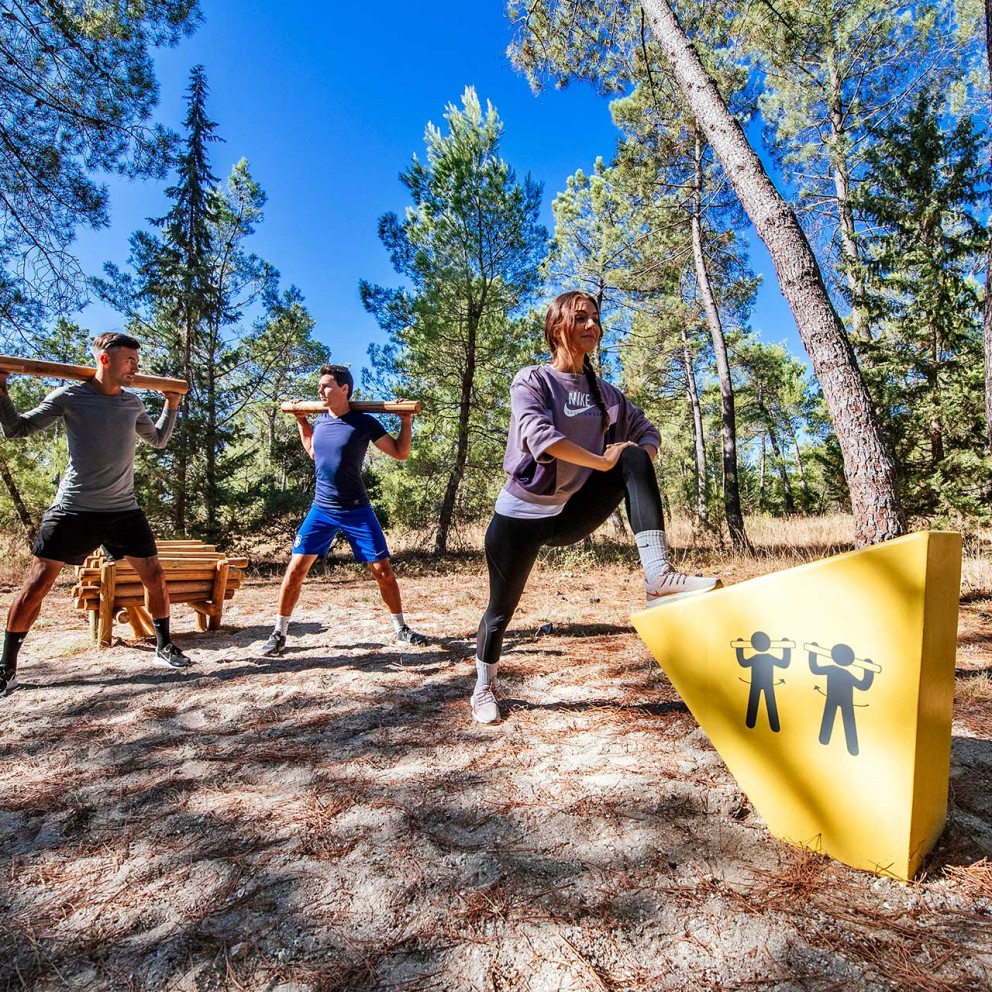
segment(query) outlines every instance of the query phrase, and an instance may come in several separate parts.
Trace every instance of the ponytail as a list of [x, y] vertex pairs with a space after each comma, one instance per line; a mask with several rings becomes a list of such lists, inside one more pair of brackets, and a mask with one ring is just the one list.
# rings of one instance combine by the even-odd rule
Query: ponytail
[[608, 431], [610, 426], [610, 419], [608, 411], [600, 389], [599, 383], [594, 371], [588, 355], [585, 355], [583, 362], [583, 371], [587, 380], [593, 399], [601, 414], [602, 430], [605, 435]]

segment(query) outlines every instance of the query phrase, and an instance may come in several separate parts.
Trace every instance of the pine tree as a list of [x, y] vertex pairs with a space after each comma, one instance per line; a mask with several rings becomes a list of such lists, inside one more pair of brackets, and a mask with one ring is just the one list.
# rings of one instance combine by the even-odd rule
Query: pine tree
[[941, 100], [924, 90], [903, 120], [879, 130], [868, 157], [869, 177], [855, 193], [855, 206], [873, 226], [866, 251], [868, 263], [867, 303], [882, 333], [871, 345], [870, 378], [877, 398], [889, 414], [887, 424], [897, 456], [906, 503], [913, 512], [947, 520], [956, 513], [986, 513], [992, 478], [988, 459], [983, 459], [984, 396], [978, 275], [986, 261], [987, 235], [979, 212], [989, 196], [983, 142], [967, 118], [949, 128], [937, 112]]
[[149, 121], [158, 97], [150, 48], [173, 45], [193, 31], [200, 17], [198, 0], [168, 0], [137, 4], [93, 0], [85, 4], [21, 0], [0, 4], [0, 191], [0, 321], [6, 330], [35, 332], [47, 318], [76, 309], [86, 294], [85, 280], [71, 248], [78, 227], [100, 228], [108, 224], [108, 191], [96, 177], [114, 172], [134, 178], [163, 176], [173, 135]]
[[533, 351], [532, 338], [514, 320], [538, 286], [538, 270], [548, 234], [538, 222], [541, 188], [528, 177], [518, 184], [514, 171], [498, 154], [503, 125], [491, 103], [484, 112], [473, 87], [463, 93], [461, 108], [449, 104], [444, 115], [448, 131], [429, 123], [425, 133], [426, 162], [418, 159], [400, 176], [414, 200], [402, 220], [390, 213], [380, 218], [379, 233], [397, 273], [406, 279], [410, 289], [389, 289], [361, 282], [363, 304], [389, 334], [388, 346], [369, 350], [379, 375], [398, 384], [401, 391], [424, 401], [426, 408], [407, 470], [412, 504], [436, 508], [435, 551], [444, 554], [466, 479], [471, 476], [473, 495], [463, 515], [478, 513], [491, 496], [493, 452], [480, 463], [478, 449], [500, 443], [510, 380], [523, 351]]
[[622, 4], [606, 8], [547, 0], [534, 4], [511, 0], [510, 11], [523, 25], [521, 38], [516, 47], [517, 61], [528, 66], [533, 79], [549, 68], [559, 79], [580, 74], [613, 91], [624, 83], [618, 73], [628, 71], [646, 37], [653, 34], [685, 103], [732, 183], [738, 197], [767, 248], [821, 385], [843, 454], [845, 472], [851, 496], [857, 543], [870, 544], [904, 533], [906, 521], [897, 491], [894, 463], [842, 324], [827, 293], [817, 261], [794, 213], [775, 186], [678, 19], [670, 0], [641, 0], [639, 11]]
[[[176, 182], [167, 190], [173, 202], [167, 214], [152, 224], [160, 231], [138, 231], [131, 239], [130, 273], [105, 265], [106, 279], [94, 281], [99, 294], [127, 317], [134, 334], [152, 343], [147, 359], [157, 371], [182, 375], [191, 385], [170, 447], [151, 464], [141, 465], [153, 498], [148, 505], [167, 511], [172, 531], [181, 535], [194, 531], [213, 540], [246, 522], [245, 510], [266, 487], [265, 480], [246, 478], [246, 465], [254, 456], [243, 435], [251, 435], [251, 408], [271, 366], [260, 353], [264, 343], [277, 359], [313, 327], [298, 291], [290, 290], [290, 298], [279, 298], [277, 270], [246, 246], [262, 218], [266, 196], [243, 159], [236, 163], [226, 181], [220, 185], [210, 167], [208, 148], [217, 139], [216, 126], [206, 113], [207, 85], [202, 67], [194, 68], [187, 95], [185, 151], [178, 161]], [[293, 310], [293, 319], [284, 319], [287, 309]]]

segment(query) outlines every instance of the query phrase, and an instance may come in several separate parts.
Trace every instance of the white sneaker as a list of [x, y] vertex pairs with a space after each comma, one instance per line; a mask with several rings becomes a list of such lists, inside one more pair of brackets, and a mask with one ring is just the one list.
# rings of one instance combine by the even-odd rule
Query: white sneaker
[[500, 722], [500, 716], [496, 697], [492, 686], [475, 691], [471, 698], [471, 709], [473, 718], [480, 723], [489, 725]]
[[689, 576], [670, 568], [652, 581], [646, 584], [646, 607], [648, 608], [686, 596], [710, 591], [723, 586], [721, 579], [713, 577]]

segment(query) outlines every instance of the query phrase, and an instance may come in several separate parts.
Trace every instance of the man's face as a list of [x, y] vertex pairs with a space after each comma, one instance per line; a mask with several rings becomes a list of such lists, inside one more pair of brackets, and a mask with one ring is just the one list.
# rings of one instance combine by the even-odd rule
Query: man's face
[[102, 365], [106, 368], [108, 377], [112, 382], [125, 386], [131, 386], [139, 369], [138, 350], [125, 347], [116, 347], [100, 355], [99, 359]]
[[330, 373], [320, 377], [318, 387], [318, 396], [325, 406], [329, 407], [333, 404], [348, 400], [348, 387], [339, 385], [334, 377]]

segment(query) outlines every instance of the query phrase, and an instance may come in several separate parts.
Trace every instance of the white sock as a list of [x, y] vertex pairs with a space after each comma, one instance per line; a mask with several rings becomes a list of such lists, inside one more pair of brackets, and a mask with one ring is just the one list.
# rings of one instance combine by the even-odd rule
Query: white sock
[[476, 657], [477, 679], [475, 688], [475, 692], [488, 688], [492, 688], [496, 682], [498, 669], [498, 662], [491, 664], [486, 664]]
[[284, 637], [288, 634], [288, 628], [291, 618], [290, 616], [286, 616], [278, 615], [276, 621], [275, 630]]
[[392, 614], [390, 614], [394, 629], [394, 632], [398, 633], [406, 624], [403, 612]]
[[651, 530], [637, 533], [635, 539], [647, 583], [649, 584], [666, 572], [670, 571], [672, 567], [668, 560], [668, 554], [665, 530]]

